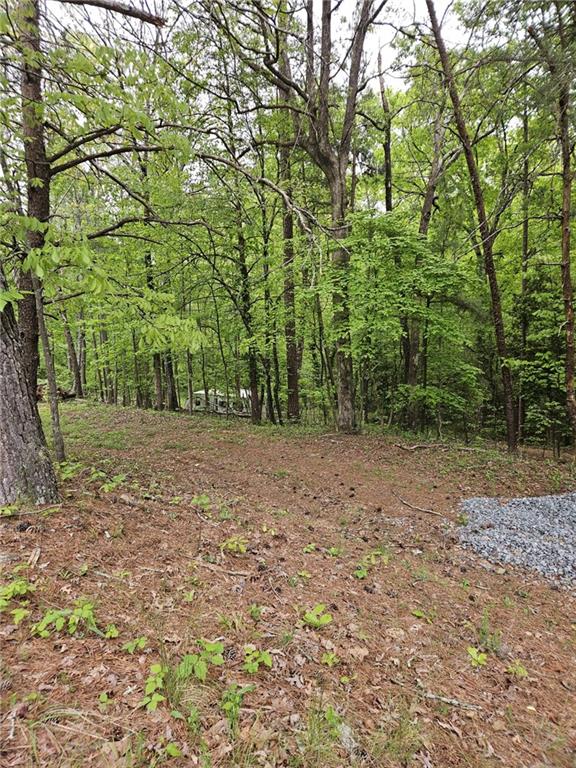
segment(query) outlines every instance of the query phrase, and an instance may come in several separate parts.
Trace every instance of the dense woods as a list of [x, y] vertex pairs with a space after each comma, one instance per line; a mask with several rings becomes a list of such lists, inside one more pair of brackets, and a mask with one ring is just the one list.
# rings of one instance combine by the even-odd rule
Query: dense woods
[[393, 11], [385, 2], [199, 2], [184, 6], [168, 2], [151, 12], [109, 0], [20, 0], [3, 4], [0, 26], [3, 53], [0, 80], [0, 217], [0, 445], [3, 473], [0, 504], [24, 494], [43, 501], [56, 497], [55, 483], [35, 405], [38, 388], [49, 401], [56, 459], [66, 457], [58, 417], [59, 392], [119, 405], [172, 410], [194, 408], [195, 392], [220, 392], [227, 410], [243, 399], [253, 422], [327, 424], [349, 433], [370, 425], [392, 425], [435, 435], [505, 440], [512, 452], [520, 445], [569, 446], [576, 426], [575, 355], [571, 244], [574, 119], [572, 107], [576, 14], [573, 2], [464, 2], [457, 16], [428, 0], [416, 20]]

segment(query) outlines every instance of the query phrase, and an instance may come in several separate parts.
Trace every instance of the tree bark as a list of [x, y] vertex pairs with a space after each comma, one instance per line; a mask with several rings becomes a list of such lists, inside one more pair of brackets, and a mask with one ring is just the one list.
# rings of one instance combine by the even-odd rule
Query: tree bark
[[[40, 32], [40, 13], [38, 0], [21, 0], [16, 11], [22, 57], [21, 72], [21, 90], [22, 132], [27, 181], [27, 215], [46, 225], [50, 216], [50, 171], [46, 153], [44, 128]], [[23, 358], [29, 386], [32, 392], [36, 393], [39, 361], [39, 336], [37, 310], [32, 274], [27, 270], [19, 276], [18, 283], [19, 290], [26, 295], [19, 302], [18, 320], [22, 344]], [[26, 237], [26, 252], [44, 249], [45, 233], [34, 228], [28, 231]]]

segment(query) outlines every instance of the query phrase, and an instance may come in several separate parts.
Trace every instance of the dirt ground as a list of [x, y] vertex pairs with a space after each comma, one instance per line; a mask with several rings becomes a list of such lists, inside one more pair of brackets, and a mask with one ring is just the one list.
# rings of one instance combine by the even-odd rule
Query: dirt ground
[[[0, 766], [89, 766], [123, 768], [158, 766], [423, 766], [427, 768], [576, 766], [576, 602], [574, 592], [526, 572], [491, 564], [457, 545], [458, 501], [474, 495], [516, 496], [575, 489], [574, 462], [553, 462], [536, 452], [515, 459], [492, 449], [413, 447], [409, 438], [390, 435], [340, 436], [289, 428], [253, 427], [243, 421], [149, 412], [77, 403], [62, 407], [69, 462], [62, 467], [63, 504], [44, 510], [5, 510], [0, 520], [0, 586], [7, 603], [0, 617]], [[202, 639], [219, 643], [205, 673], [181, 666], [182, 659], [201, 659]], [[41, 619], [56, 618], [41, 637]], [[14, 594], [13, 584], [24, 583], [25, 594]], [[80, 605], [77, 628], [71, 612]]]

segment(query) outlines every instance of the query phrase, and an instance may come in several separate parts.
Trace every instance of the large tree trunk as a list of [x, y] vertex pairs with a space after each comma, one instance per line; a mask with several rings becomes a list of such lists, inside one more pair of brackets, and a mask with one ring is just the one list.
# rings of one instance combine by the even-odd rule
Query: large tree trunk
[[[8, 304], [0, 314], [0, 506], [28, 499], [34, 503], [43, 504], [57, 501], [59, 497], [56, 476], [45, 443], [37, 414], [35, 395], [31, 392], [24, 363], [19, 333], [12, 306]], [[0, 290], [7, 290], [7, 285], [3, 273], [0, 267]]]
[[507, 435], [507, 443], [509, 451], [515, 451], [517, 447], [517, 435], [511, 371], [508, 361], [508, 354], [499, 288], [493, 254], [493, 245], [496, 234], [490, 230], [479, 173], [470, 137], [464, 118], [459, 95], [445, 44], [441, 32], [433, 0], [426, 0], [432, 28], [448, 90], [452, 103], [456, 125], [468, 169], [475, 204], [482, 244], [484, 267], [490, 288], [492, 316], [502, 382]]
[[[43, 110], [40, 32], [40, 13], [38, 0], [21, 0], [16, 11], [20, 42], [22, 48], [21, 97], [23, 144], [27, 178], [27, 215], [41, 222], [48, 222], [50, 214], [50, 168], [46, 155]], [[18, 282], [19, 289], [25, 296], [19, 303], [18, 319], [22, 346], [23, 361], [31, 391], [36, 393], [39, 358], [39, 334], [36, 301], [31, 273], [27, 272], [20, 275]], [[34, 229], [27, 232], [27, 252], [44, 248], [45, 232]]]

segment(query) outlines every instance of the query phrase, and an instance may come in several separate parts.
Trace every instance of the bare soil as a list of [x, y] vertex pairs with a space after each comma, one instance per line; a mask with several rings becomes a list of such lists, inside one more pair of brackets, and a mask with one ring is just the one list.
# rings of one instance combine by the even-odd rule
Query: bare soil
[[[243, 421], [139, 411], [78, 403], [63, 406], [67, 445], [73, 466], [64, 467], [63, 504], [44, 512], [23, 508], [0, 518], [0, 586], [20, 576], [37, 586], [33, 593], [13, 600], [0, 617], [0, 766], [240, 766], [424, 766], [428, 768], [576, 766], [576, 601], [573, 592], [530, 573], [490, 564], [457, 545], [458, 503], [476, 494], [506, 497], [575, 490], [574, 462], [553, 462], [536, 452], [513, 459], [498, 450], [412, 446], [399, 436], [345, 436], [251, 426]], [[140, 705], [152, 664], [173, 670], [184, 655], [197, 651], [199, 638], [222, 641], [225, 664], [209, 667], [207, 679], [160, 689], [165, 698], [154, 712]], [[99, 629], [115, 624], [119, 637], [106, 638], [82, 625], [73, 635], [64, 629], [39, 638], [31, 629], [49, 609], [70, 609], [81, 598], [91, 601]], [[255, 686], [244, 696], [236, 735], [221, 705], [223, 693], [234, 683]], [[251, 674], [243, 669], [246, 644], [271, 653], [273, 665]], [[333, 619], [319, 630], [306, 625], [302, 615], [322, 603]], [[130, 654], [122, 645], [144, 635], [147, 646]], [[20, 606], [31, 612], [16, 626], [12, 610]], [[477, 667], [468, 649], [487, 654]]]

